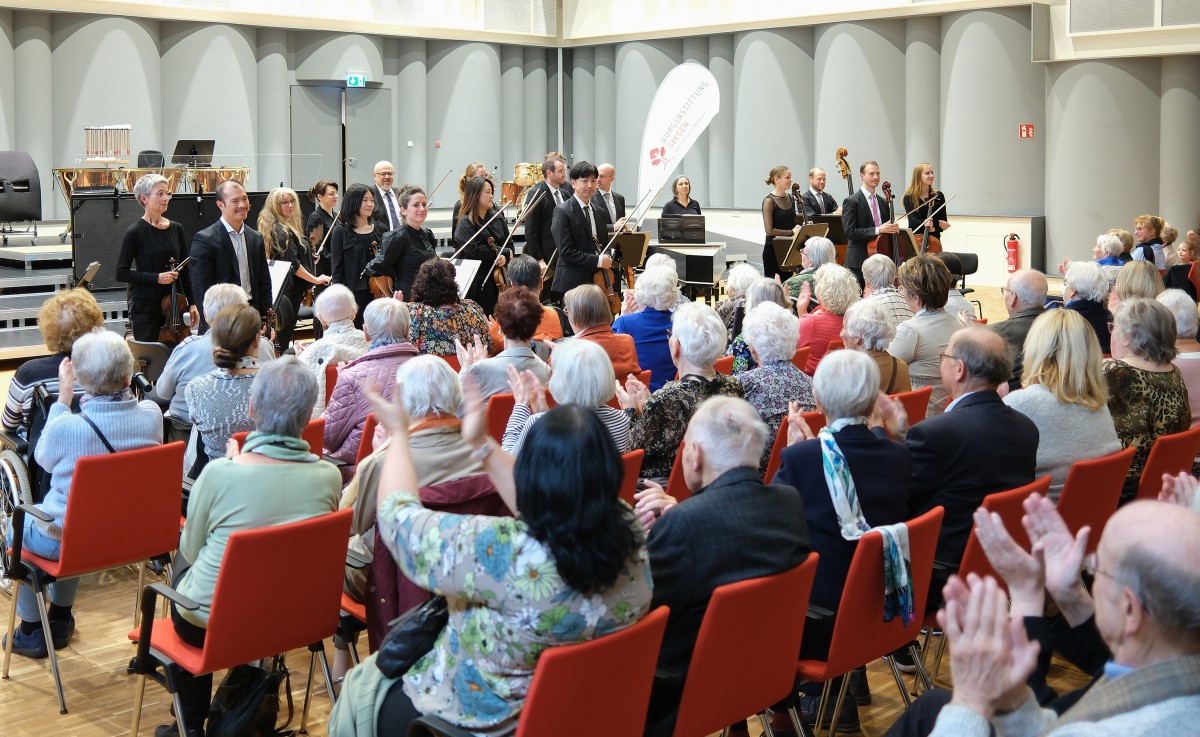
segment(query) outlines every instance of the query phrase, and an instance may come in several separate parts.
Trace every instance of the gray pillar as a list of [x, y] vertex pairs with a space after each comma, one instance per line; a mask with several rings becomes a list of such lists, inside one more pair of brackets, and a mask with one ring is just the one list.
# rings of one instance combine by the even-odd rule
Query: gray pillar
[[507, 181], [511, 179], [514, 165], [526, 161], [531, 154], [523, 149], [524, 128], [527, 118], [524, 101], [524, 59], [522, 47], [506, 45], [500, 48], [501, 82], [501, 159], [499, 163], [500, 180]]
[[717, 82], [721, 95], [721, 108], [710, 124], [707, 133], [709, 154], [708, 199], [713, 207], [732, 207], [734, 202], [734, 113], [737, 97], [734, 85], [734, 65], [735, 47], [733, 34], [712, 35], [709, 39], [709, 68]]
[[[706, 130], [695, 142], [679, 168], [679, 172], [687, 175], [692, 185], [692, 196], [704, 206], [718, 206], [712, 197], [709, 176], [710, 148], [710, 135]], [[683, 63], [693, 62], [709, 68], [709, 42], [707, 36], [691, 36], [683, 39], [682, 52]]]
[[[398, 143], [395, 165], [398, 173], [403, 172], [404, 181], [417, 183], [429, 192], [451, 167], [444, 167], [442, 171], [428, 171], [428, 157], [432, 144], [427, 133], [427, 69], [426, 40], [417, 38], [400, 38], [398, 42], [398, 67], [396, 92]], [[451, 207], [457, 197], [451, 175], [437, 195], [437, 207]], [[414, 144], [411, 148], [408, 144], [409, 140]]]
[[595, 55], [592, 47], [581, 47], [572, 50], [571, 86], [571, 136], [569, 153], [575, 161], [587, 160], [596, 165], [595, 140], [596, 123], [595, 114]]
[[548, 54], [554, 51], [542, 48], [528, 47], [523, 50], [524, 66], [524, 100], [528, 113], [524, 133], [524, 142], [522, 150], [528, 152], [530, 156], [538, 156], [537, 163], [554, 145], [548, 127], [550, 120], [557, 119], [556, 113], [547, 107], [549, 98]]
[[1196, 126], [1200, 118], [1200, 56], [1168, 56], [1162, 58], [1161, 80], [1161, 106], [1159, 171], [1160, 203], [1157, 212], [1176, 227], [1184, 238], [1188, 229], [1195, 229], [1200, 222], [1200, 201], [1187, 183], [1185, 173], [1200, 170], [1200, 138], [1196, 134]]
[[[281, 29], [260, 28], [257, 32], [257, 145], [258, 155], [251, 167], [250, 181], [252, 186], [256, 183], [259, 190], [268, 191], [278, 186], [280, 182], [291, 187], [290, 146], [290, 91], [288, 73], [288, 31]], [[295, 183], [302, 188], [308, 183]]]
[[16, 135], [14, 73], [14, 45], [13, 12], [7, 9], [0, 9], [0, 150], [10, 150], [15, 148]]
[[936, 16], [912, 17], [906, 21], [905, 83], [906, 97], [905, 120], [905, 150], [904, 165], [910, 171], [919, 162], [931, 162], [936, 171], [940, 169], [941, 71], [940, 57], [941, 37], [941, 18]]
[[[606, 162], [615, 164], [615, 134], [617, 123], [615, 115], [616, 99], [616, 88], [615, 67], [616, 51], [614, 45], [601, 45], [593, 48], [594, 58], [594, 79], [595, 141], [594, 154], [600, 163]], [[625, 192], [617, 183], [617, 191]], [[619, 183], [622, 172], [617, 173]], [[628, 175], [633, 173], [623, 172]]]
[[14, 99], [26, 102], [15, 106], [15, 144], [17, 149], [26, 151], [31, 155], [41, 175], [43, 218], [66, 217], [66, 206], [62, 196], [54, 190], [52, 168], [57, 165], [53, 153], [53, 119], [52, 88], [51, 17], [48, 13], [19, 11], [13, 14], [13, 69], [22, 71], [14, 77]]

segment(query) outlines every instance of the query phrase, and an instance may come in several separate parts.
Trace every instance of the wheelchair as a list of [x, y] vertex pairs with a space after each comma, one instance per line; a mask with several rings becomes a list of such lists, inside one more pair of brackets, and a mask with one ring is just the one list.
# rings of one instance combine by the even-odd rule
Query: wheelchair
[[[43, 500], [50, 487], [50, 474], [39, 466], [34, 459], [34, 451], [47, 420], [50, 409], [57, 400], [57, 395], [51, 394], [43, 384], [34, 388], [30, 413], [25, 419], [24, 436], [8, 432], [0, 432], [0, 566], [7, 585], [6, 575], [10, 568], [8, 553], [11, 543], [9, 539], [11, 519], [15, 508], [23, 504], [34, 504]], [[73, 411], [78, 411], [78, 396], [72, 404]]]

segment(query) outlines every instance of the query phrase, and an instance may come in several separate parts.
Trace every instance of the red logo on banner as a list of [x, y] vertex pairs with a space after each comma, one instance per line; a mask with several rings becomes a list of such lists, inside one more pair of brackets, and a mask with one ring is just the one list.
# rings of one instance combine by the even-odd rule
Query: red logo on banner
[[665, 166], [669, 160], [666, 155], [668, 150], [664, 147], [650, 148], [649, 155], [651, 160], [651, 164], [655, 166], [663, 165]]
[[1031, 123], [1029, 124], [1019, 124], [1019, 137], [1022, 139], [1031, 139], [1035, 138], [1035, 125]]

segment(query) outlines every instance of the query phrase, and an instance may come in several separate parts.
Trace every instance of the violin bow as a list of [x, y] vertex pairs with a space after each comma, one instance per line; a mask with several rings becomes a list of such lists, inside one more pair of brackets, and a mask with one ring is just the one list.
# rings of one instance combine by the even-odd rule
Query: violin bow
[[[613, 235], [598, 255], [606, 255], [614, 243], [616, 238], [623, 231], [615, 230]], [[641, 205], [646, 202], [647, 197], [651, 195], [651, 191], [648, 190], [646, 194], [636, 203], [633, 212], [637, 212]], [[648, 212], [648, 207], [637, 219], [633, 227], [633, 231], [637, 229]], [[655, 198], [658, 193], [662, 191], [664, 184], [658, 188], [658, 190], [653, 192]], [[625, 225], [628, 226], [628, 218]], [[649, 197], [652, 201], [653, 197]]]
[[486, 221], [480, 227], [478, 231], [469, 238], [464, 243], [450, 258], [451, 261], [457, 259], [464, 249], [469, 245], [482, 233], [486, 230], [487, 226], [506, 210], [510, 205], [506, 204], [501, 207]]
[[431, 192], [426, 196], [427, 202], [427, 206], [432, 203], [433, 196], [440, 188], [445, 182], [448, 177], [452, 174], [454, 170], [450, 169], [443, 177]]
[[328, 230], [327, 230], [325, 234], [313, 255], [316, 260], [319, 261], [321, 251], [322, 251], [340, 217], [340, 209], [335, 215]]
[[533, 201], [526, 206], [516, 220], [505, 241], [499, 249], [491, 267], [486, 271], [484, 280], [480, 282], [480, 287], [482, 287], [495, 269], [501, 254], [512, 240], [515, 234], [515, 230], [523, 223], [526, 217], [548, 192], [546, 190], [542, 190], [534, 197]]

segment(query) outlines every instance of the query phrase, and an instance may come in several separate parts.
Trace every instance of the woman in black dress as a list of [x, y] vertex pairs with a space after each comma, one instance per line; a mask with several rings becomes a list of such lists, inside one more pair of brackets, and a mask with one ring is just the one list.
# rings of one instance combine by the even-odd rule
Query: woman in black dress
[[432, 230], [422, 228], [428, 214], [427, 198], [422, 188], [408, 185], [402, 189], [398, 199], [403, 223], [398, 229], [384, 234], [380, 256], [371, 263], [370, 276], [388, 276], [392, 278], [394, 290], [402, 292], [407, 296], [411, 295], [412, 285], [422, 263], [437, 257], [435, 246], [436, 242]]
[[492, 314], [499, 295], [499, 289], [490, 271], [494, 260], [497, 268], [501, 270], [512, 253], [508, 248], [497, 260], [498, 249], [508, 240], [508, 224], [503, 216], [497, 217], [488, 224], [486, 231], [471, 239], [495, 213], [493, 205], [494, 185], [490, 178], [474, 177], [466, 184], [462, 213], [454, 230], [454, 241], [456, 250], [470, 239], [470, 245], [460, 254], [460, 258], [480, 260], [482, 264], [467, 292], [466, 297], [478, 303], [488, 316]]
[[475, 177], [480, 177], [489, 178], [487, 167], [481, 161], [474, 161], [465, 168], [463, 175], [459, 178], [458, 183], [459, 198], [454, 205], [452, 209], [452, 222], [457, 223], [464, 211], [462, 208], [465, 197], [466, 186], [471, 179]]
[[355, 326], [361, 328], [364, 310], [372, 299], [366, 265], [377, 255], [385, 227], [372, 225], [371, 216], [374, 210], [374, 197], [369, 188], [361, 184], [353, 184], [347, 188], [339, 216], [339, 221], [334, 227], [330, 240], [332, 281], [345, 286], [353, 292], [359, 309], [355, 319]]
[[329, 259], [329, 240], [325, 237], [333, 227], [335, 209], [338, 202], [338, 185], [333, 181], [320, 180], [308, 191], [308, 197], [316, 206], [305, 222], [304, 234], [313, 255], [314, 267], [311, 272], [318, 275], [331, 274]]
[[[129, 284], [129, 313], [134, 340], [157, 343], [165, 319], [162, 304], [164, 298], [170, 296], [172, 283], [179, 279], [180, 273], [172, 269], [187, 258], [188, 250], [182, 226], [163, 217], [171, 197], [165, 177], [153, 173], [142, 176], [134, 185], [133, 192], [145, 214], [125, 231], [116, 267], [116, 279]], [[176, 289], [187, 297], [191, 324], [198, 325], [198, 311], [192, 298], [191, 279], [181, 279]]]
[[285, 349], [290, 344], [296, 321], [296, 315], [309, 289], [315, 285], [325, 285], [331, 282], [331, 276], [315, 276], [312, 252], [301, 239], [301, 219], [297, 195], [291, 188], [281, 187], [269, 192], [257, 222], [257, 227], [263, 238], [269, 260], [286, 260], [292, 263], [291, 279], [285, 292], [279, 301], [288, 300], [288, 306], [280, 305], [279, 315], [285, 319], [277, 336], [277, 343]]
[[673, 183], [672, 188], [674, 199], [666, 203], [662, 210], [662, 217], [678, 217], [688, 215], [701, 215], [701, 209], [698, 202], [690, 198], [691, 187], [689, 179], [685, 176], [679, 176]]
[[[907, 213], [908, 225], [916, 237], [917, 247], [920, 251], [925, 240], [922, 235], [928, 232], [929, 236], [940, 239], [942, 232], [951, 226], [947, 219], [948, 215], [945, 207], [946, 199], [943, 193], [934, 188], [935, 173], [932, 164], [923, 162], [914, 167], [911, 181], [902, 198], [902, 205]], [[941, 251], [940, 241], [936, 247], [928, 248], [931, 252]]]
[[791, 272], [780, 270], [773, 244], [775, 238], [792, 238], [799, 229], [795, 217], [797, 203], [790, 191], [792, 184], [792, 172], [788, 167], [780, 165], [772, 168], [764, 182], [774, 188], [763, 200], [762, 211], [766, 238], [763, 253], [764, 275], [768, 278], [779, 276], [782, 281], [791, 277]]

